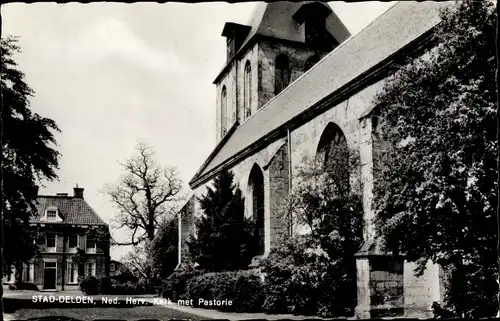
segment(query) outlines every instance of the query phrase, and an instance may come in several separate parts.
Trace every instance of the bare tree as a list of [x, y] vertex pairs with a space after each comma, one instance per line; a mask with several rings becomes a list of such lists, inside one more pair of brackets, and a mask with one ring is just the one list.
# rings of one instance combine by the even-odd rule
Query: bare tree
[[113, 245], [137, 245], [146, 240], [150, 241], [154, 239], [155, 233], [162, 220], [167, 217], [172, 216], [176, 213], [181, 197], [182, 182], [178, 177], [175, 167], [163, 167], [157, 164], [154, 158], [155, 152], [151, 146], [143, 142], [139, 141], [136, 147], [136, 154], [121, 164], [125, 173], [117, 184], [107, 184], [104, 189], [104, 193], [110, 197], [111, 201], [120, 212], [115, 219], [116, 227], [121, 228], [125, 227], [132, 231], [131, 241], [122, 243], [114, 240]]

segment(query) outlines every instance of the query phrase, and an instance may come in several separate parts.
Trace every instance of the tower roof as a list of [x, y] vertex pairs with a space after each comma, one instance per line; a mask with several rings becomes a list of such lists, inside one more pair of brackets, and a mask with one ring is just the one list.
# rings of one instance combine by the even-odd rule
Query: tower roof
[[301, 24], [294, 19], [294, 15], [305, 5], [315, 4], [316, 8], [321, 7], [330, 12], [326, 19], [326, 28], [339, 44], [351, 36], [348, 30], [329, 5], [325, 3], [313, 1], [292, 2], [284, 1], [282, 2], [271, 2], [273, 3], [258, 2], [247, 24], [251, 29], [243, 45], [255, 35], [261, 35], [268, 36], [280, 39], [301, 42], [304, 40], [304, 33], [300, 30]]
[[218, 75], [214, 81], [215, 84], [227, 71], [227, 68], [238, 55], [240, 53], [246, 50], [247, 45], [257, 36], [261, 36], [270, 37], [281, 40], [303, 43], [305, 40], [305, 34], [301, 19], [305, 11], [314, 13], [326, 16], [325, 23], [326, 30], [333, 36], [337, 43], [341, 43], [350, 37], [350, 33], [343, 23], [328, 4], [315, 1], [310, 1], [294, 2], [282, 1], [269, 3], [263, 2], [258, 2], [255, 7], [246, 25], [242, 25], [228, 22], [225, 26], [222, 35], [225, 36], [229, 35], [231, 30], [237, 29], [245, 33], [244, 38], [236, 50], [235, 54]]

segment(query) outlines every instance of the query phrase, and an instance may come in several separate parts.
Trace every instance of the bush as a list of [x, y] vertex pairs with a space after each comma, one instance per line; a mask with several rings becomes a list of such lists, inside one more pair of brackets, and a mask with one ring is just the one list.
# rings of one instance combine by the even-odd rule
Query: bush
[[[202, 305], [199, 307], [206, 308], [217, 309], [222, 311], [239, 312], [256, 312], [260, 311], [264, 301], [262, 283], [259, 276], [249, 271], [233, 271], [229, 272], [222, 272], [208, 273], [191, 278], [188, 282], [187, 287], [187, 298], [203, 298], [207, 300], [227, 300], [233, 301], [231, 305]], [[198, 304], [198, 301], [193, 303]]]
[[262, 261], [262, 271], [265, 275], [265, 283], [264, 290], [266, 298], [263, 305], [263, 310], [270, 313], [287, 313], [307, 315], [315, 315], [323, 317], [343, 316], [350, 315], [356, 303], [356, 285], [350, 274], [345, 271], [346, 267], [341, 260], [331, 261], [326, 252], [315, 246], [313, 242], [307, 237], [299, 237], [286, 241], [270, 253], [269, 257]]
[[171, 274], [165, 281], [162, 288], [161, 293], [162, 298], [169, 298], [174, 302], [181, 299], [186, 299], [186, 287], [187, 283], [190, 279], [199, 275], [203, 272], [202, 271], [194, 270], [186, 270], [182, 271], [177, 271]]
[[114, 277], [103, 277], [99, 278], [91, 277], [86, 277], [81, 279], [80, 283], [80, 287], [83, 293], [91, 295], [100, 294], [127, 295], [136, 295], [145, 293], [143, 286], [137, 282], [128, 281], [126, 282], [122, 282], [122, 278], [118, 278], [118, 280]]
[[98, 292], [101, 294], [112, 294], [113, 291], [112, 286], [112, 281], [110, 277], [101, 277], [103, 278], [99, 278], [99, 288]]
[[138, 278], [129, 270], [123, 267], [116, 275], [112, 276], [113, 279], [120, 283], [125, 283], [130, 282], [134, 283], [138, 282]]
[[39, 291], [38, 287], [34, 284], [32, 283], [20, 282], [16, 282], [12, 284], [10, 284], [8, 285], [8, 289], [11, 290], [22, 290]]
[[485, 269], [484, 267], [471, 264], [466, 264], [461, 267], [462, 271], [454, 270], [451, 274], [450, 282], [446, 285], [445, 300], [445, 308], [447, 308], [457, 317], [471, 318], [476, 319], [488, 317], [496, 314], [498, 310], [498, 285], [496, 281], [496, 273], [495, 269]]
[[80, 283], [80, 288], [82, 292], [88, 295], [94, 295], [99, 294], [99, 281], [96, 277], [92, 276], [88, 276], [88, 277], [83, 278]]

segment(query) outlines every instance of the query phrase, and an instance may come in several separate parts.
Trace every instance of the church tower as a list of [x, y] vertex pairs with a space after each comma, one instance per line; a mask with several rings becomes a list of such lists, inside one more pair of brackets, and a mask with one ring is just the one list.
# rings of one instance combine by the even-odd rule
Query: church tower
[[217, 108], [217, 143], [222, 139], [237, 121], [241, 124], [310, 68], [349, 37], [350, 33], [328, 4], [319, 2], [290, 2], [258, 3], [247, 25], [243, 25], [229, 22], [225, 24], [221, 35], [227, 38], [227, 63], [214, 81], [217, 92], [216, 104]]

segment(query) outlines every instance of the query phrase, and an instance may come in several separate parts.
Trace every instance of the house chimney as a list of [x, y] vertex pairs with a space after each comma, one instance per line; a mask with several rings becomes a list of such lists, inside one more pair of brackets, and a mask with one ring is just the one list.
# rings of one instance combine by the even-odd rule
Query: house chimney
[[80, 188], [79, 189], [78, 184], [75, 185], [77, 186], [73, 188], [74, 192], [74, 193], [73, 197], [76, 198], [82, 198], [82, 199], [84, 198], [83, 194], [84, 190], [84, 188]]

